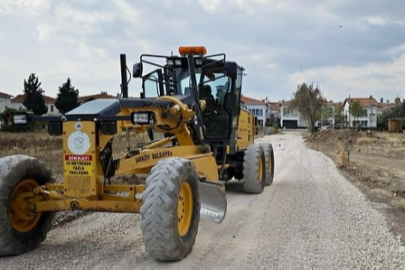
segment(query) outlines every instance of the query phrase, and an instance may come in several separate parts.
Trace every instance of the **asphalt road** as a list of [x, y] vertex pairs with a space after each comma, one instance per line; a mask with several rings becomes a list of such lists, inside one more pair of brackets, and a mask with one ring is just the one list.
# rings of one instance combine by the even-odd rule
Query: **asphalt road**
[[400, 268], [405, 265], [405, 247], [401, 246], [399, 239], [389, 229], [382, 214], [375, 210], [362, 193], [340, 174], [331, 160], [322, 154], [306, 148], [298, 132], [265, 137], [257, 141], [274, 143], [276, 170], [273, 183], [261, 195], [248, 195], [241, 192], [239, 182], [227, 184], [228, 208], [227, 216], [221, 224], [214, 224], [202, 221], [194, 248], [191, 254], [182, 261], [173, 263], [160, 263], [155, 261], [146, 254], [141, 238], [140, 216], [132, 214], [119, 214], [97, 213], [87, 215], [50, 232], [46, 241], [35, 251], [15, 257], [4, 258], [0, 259], [0, 268], [92, 268], [101, 269], [112, 268], [117, 269], [140, 268], [204, 269], [313, 268], [348, 268], [383, 267]]

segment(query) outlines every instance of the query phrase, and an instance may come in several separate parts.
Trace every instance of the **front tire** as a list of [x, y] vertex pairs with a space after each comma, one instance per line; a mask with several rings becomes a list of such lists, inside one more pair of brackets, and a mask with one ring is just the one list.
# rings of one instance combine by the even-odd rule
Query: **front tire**
[[243, 173], [244, 189], [246, 193], [258, 194], [263, 192], [265, 183], [266, 175], [266, 171], [265, 156], [263, 148], [259, 145], [250, 145], [245, 152], [243, 164]]
[[49, 212], [37, 213], [30, 212], [28, 209], [29, 204], [17, 200], [17, 197], [23, 193], [32, 192], [34, 188], [45, 183], [54, 182], [49, 171], [43, 163], [39, 162], [36, 158], [20, 155], [5, 157], [0, 159], [0, 252], [0, 256], [5, 256], [16, 255], [36, 249], [46, 238], [47, 234], [51, 229], [54, 213]]
[[150, 174], [146, 180], [146, 186], [142, 196], [143, 204], [141, 208], [141, 228], [143, 232], [143, 240], [146, 250], [151, 256], [160, 261], [176, 261], [185, 258], [191, 251], [195, 242], [199, 224], [201, 204], [200, 199], [200, 185], [198, 177], [193, 164], [189, 160], [178, 158], [169, 158], [158, 162], [152, 169]]
[[261, 144], [264, 150], [266, 159], [266, 177], [265, 186], [269, 186], [273, 183], [274, 173], [274, 151], [272, 145], [273, 144], [267, 143], [263, 144]]

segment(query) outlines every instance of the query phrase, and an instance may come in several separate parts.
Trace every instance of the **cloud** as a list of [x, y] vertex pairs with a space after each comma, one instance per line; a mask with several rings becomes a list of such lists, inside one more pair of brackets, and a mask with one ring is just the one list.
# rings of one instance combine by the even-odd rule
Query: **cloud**
[[388, 24], [387, 19], [386, 21], [383, 17], [379, 16], [372, 16], [374, 17], [369, 17], [365, 18], [368, 24], [372, 25], [383, 26]]
[[36, 30], [38, 34], [38, 40], [42, 42], [48, 40], [52, 35], [57, 33], [57, 28], [52, 25], [44, 23], [38, 23], [36, 27]]
[[139, 11], [128, 3], [122, 0], [116, 0], [115, 2], [114, 0], [117, 10], [118, 8], [118, 14], [122, 12], [124, 18], [125, 18], [129, 21], [135, 22], [139, 22], [140, 16], [140, 15]]
[[205, 10], [209, 12], [216, 12], [219, 7], [221, 3], [221, 0], [198, 0], [199, 3], [201, 7]]
[[342, 99], [342, 92], [347, 96], [366, 97], [370, 95], [395, 97], [398, 96], [405, 97], [405, 93], [403, 87], [403, 79], [405, 76], [405, 53], [398, 57], [386, 62], [373, 62], [358, 66], [335, 66], [310, 69], [291, 74], [288, 79], [291, 88], [304, 82], [318, 84], [328, 99]]
[[[0, 50], [0, 88], [16, 93], [21, 91], [23, 78], [34, 72], [38, 73], [48, 95], [55, 95], [58, 87], [69, 76], [84, 95], [101, 90], [115, 93], [119, 87], [119, 53], [126, 53], [129, 66], [138, 61], [141, 53], [169, 54], [181, 45], [205, 45], [209, 54], [226, 52], [227, 58], [246, 68], [243, 90], [244, 94], [258, 98], [267, 96], [272, 100], [289, 98], [299, 82], [319, 82], [326, 94], [335, 99], [342, 99], [352, 91], [367, 95], [373, 92], [377, 96], [383, 95], [391, 98], [401, 91], [399, 77], [404, 75], [401, 70], [405, 48], [405, 20], [403, 13], [405, 2], [400, 1], [360, 0], [356, 1], [276, 0], [154, 0], [146, 1], [112, 0], [100, 2], [95, 0], [82, 1], [78, 0], [57, 1], [43, 0], [24, 1], [0, 0], [0, 26], [1, 35]], [[129, 87], [135, 92], [140, 92], [141, 80], [134, 80]]]
[[102, 22], [111, 21], [113, 20], [115, 15], [111, 12], [106, 10], [100, 11], [95, 11], [85, 12], [77, 9], [68, 4], [62, 2], [56, 6], [55, 11], [54, 9], [55, 15], [58, 19], [58, 20], [63, 21], [67, 23], [72, 23], [77, 25], [86, 26], [93, 26], [98, 24]]
[[80, 56], [83, 57], [90, 59], [104, 59], [108, 58], [107, 55], [108, 54], [106, 50], [101, 48], [91, 47], [83, 43], [78, 43], [79, 53]]
[[1, 1], [0, 2], [0, 15], [1, 13], [8, 14], [25, 13], [26, 15], [33, 16], [37, 16], [43, 14], [47, 10], [50, 8], [51, 0], [3, 0]]
[[392, 47], [387, 50], [387, 55], [394, 56], [400, 55], [401, 54], [405, 54], [405, 43], [404, 43], [402, 44], [401, 44], [397, 46]]

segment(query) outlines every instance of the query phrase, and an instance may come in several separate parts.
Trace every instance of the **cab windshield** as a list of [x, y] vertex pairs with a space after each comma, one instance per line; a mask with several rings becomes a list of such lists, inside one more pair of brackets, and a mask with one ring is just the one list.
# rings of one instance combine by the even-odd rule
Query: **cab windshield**
[[[190, 95], [192, 86], [191, 83], [190, 72], [188, 68], [176, 68], [175, 70], [174, 68], [175, 79], [176, 77], [175, 81], [177, 82], [176, 86], [175, 95]], [[200, 80], [201, 72], [201, 68], [195, 68], [196, 81], [198, 82]]]
[[[152, 98], [157, 97], [161, 95], [160, 89], [162, 89], [162, 94], [166, 95], [170, 95], [183, 96], [191, 94], [191, 78], [189, 68], [180, 67], [176, 68], [164, 68], [164, 74], [160, 68], [150, 73], [144, 77], [144, 81], [143, 86], [145, 94], [145, 97]], [[197, 83], [200, 79], [201, 73], [201, 68], [195, 68]]]

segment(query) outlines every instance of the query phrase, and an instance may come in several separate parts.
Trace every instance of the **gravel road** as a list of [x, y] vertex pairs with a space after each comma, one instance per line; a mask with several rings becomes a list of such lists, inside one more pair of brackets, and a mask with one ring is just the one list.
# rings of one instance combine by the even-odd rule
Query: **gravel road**
[[227, 184], [228, 196], [228, 212], [224, 222], [218, 225], [202, 221], [193, 252], [183, 261], [172, 263], [159, 263], [150, 258], [145, 251], [141, 240], [140, 215], [98, 213], [90, 214], [57, 228], [49, 233], [48, 238], [37, 250], [20, 256], [0, 259], [1, 269], [22, 268], [90, 268], [101, 269], [112, 268], [117, 269], [140, 268], [204, 269], [245, 268], [251, 269], [264, 268], [357, 268], [381, 267], [398, 268], [405, 266], [405, 247], [401, 246], [399, 239], [391, 233], [382, 214], [375, 210], [360, 191], [339, 174], [333, 162], [321, 153], [310, 150], [305, 147], [302, 139], [296, 131], [290, 133], [262, 138], [257, 141], [274, 143], [276, 170], [273, 186], [267, 187], [261, 195], [249, 195], [241, 193], [239, 182]]

